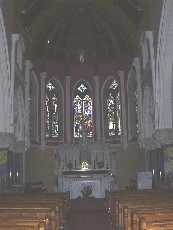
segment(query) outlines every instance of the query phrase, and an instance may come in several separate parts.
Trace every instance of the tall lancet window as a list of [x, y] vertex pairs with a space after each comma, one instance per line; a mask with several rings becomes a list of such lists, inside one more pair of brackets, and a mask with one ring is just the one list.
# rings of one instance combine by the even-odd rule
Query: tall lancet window
[[109, 81], [107, 85], [105, 91], [104, 100], [104, 117], [105, 131], [106, 138], [117, 137], [121, 135], [121, 110], [120, 91], [120, 84], [116, 79]]
[[62, 90], [57, 80], [51, 79], [53, 80], [48, 81], [46, 85], [46, 138], [61, 138], [63, 135], [63, 103]]
[[74, 90], [73, 99], [73, 132], [74, 138], [81, 138], [84, 140], [86, 139], [84, 138], [89, 138], [93, 137], [93, 101], [90, 88], [86, 82], [84, 81], [80, 81], [76, 86]]

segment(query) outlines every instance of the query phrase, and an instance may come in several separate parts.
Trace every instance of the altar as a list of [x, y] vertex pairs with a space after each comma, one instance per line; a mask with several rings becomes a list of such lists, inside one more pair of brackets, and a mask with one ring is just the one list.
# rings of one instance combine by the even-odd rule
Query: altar
[[105, 196], [105, 192], [106, 190], [110, 190], [111, 182], [113, 178], [110, 170], [99, 170], [97, 169], [93, 170], [88, 169], [84, 170], [79, 170], [63, 171], [62, 184], [63, 192], [71, 191], [70, 192], [70, 197], [71, 199], [82, 198], [86, 198], [83, 196], [87, 196], [86, 192], [90, 192], [89, 197], [102, 198], [106, 197]]
[[73, 199], [81, 198], [85, 198], [88, 191], [88, 197], [103, 198], [105, 197], [105, 191], [115, 190], [116, 184], [115, 176], [116, 172], [116, 163], [115, 156], [112, 152], [108, 145], [104, 144], [99, 144], [96, 143], [92, 144], [78, 144], [62, 145], [58, 147], [56, 154], [56, 170], [55, 168], [56, 184], [55, 191], [60, 192], [70, 192], [70, 198]]

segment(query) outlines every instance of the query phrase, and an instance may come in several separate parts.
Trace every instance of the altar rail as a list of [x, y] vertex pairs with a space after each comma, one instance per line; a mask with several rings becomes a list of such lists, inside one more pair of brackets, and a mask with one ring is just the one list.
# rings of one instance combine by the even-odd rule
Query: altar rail
[[110, 216], [110, 220], [112, 225], [112, 229], [137, 230], [162, 230], [164, 229], [169, 230], [173, 230], [173, 196], [172, 192], [166, 191], [145, 191], [137, 192], [122, 191], [118, 192], [106, 192], [106, 208]]
[[23, 229], [24, 230], [60, 230], [64, 226], [67, 214], [70, 207], [69, 197], [69, 193], [60, 193], [56, 194], [6, 194], [0, 195], [0, 230], [10, 229], [17, 230]]

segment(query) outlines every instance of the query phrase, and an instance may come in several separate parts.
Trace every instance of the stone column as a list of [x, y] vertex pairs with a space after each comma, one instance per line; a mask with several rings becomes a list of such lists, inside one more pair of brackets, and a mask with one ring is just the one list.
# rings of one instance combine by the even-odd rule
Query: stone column
[[11, 39], [11, 72], [10, 89], [10, 103], [9, 103], [11, 108], [10, 109], [11, 116], [10, 121], [11, 125], [10, 128], [10, 132], [14, 133], [14, 119], [13, 106], [14, 90], [15, 73], [15, 66], [16, 48], [17, 41], [19, 40], [19, 34], [12, 34]]
[[48, 73], [44, 72], [40, 74], [41, 78], [41, 103], [40, 101], [41, 109], [41, 145], [44, 146], [45, 146], [46, 142], [45, 135], [45, 104], [46, 88], [46, 80], [47, 74]]
[[94, 90], [95, 102], [95, 114], [96, 130], [96, 140], [99, 142], [101, 139], [102, 134], [101, 133], [101, 103], [99, 89], [100, 91], [100, 83], [99, 78], [98, 76], [94, 76], [95, 86]]
[[137, 94], [138, 98], [137, 96], [138, 111], [137, 116], [138, 114], [138, 124], [140, 132], [138, 134], [138, 139], [140, 144], [144, 143], [143, 142], [144, 137], [143, 120], [143, 113], [142, 109], [143, 111], [142, 103], [143, 105], [142, 100], [142, 96], [141, 79], [141, 74], [140, 61], [138, 57], [136, 57], [135, 59], [134, 57], [133, 66], [134, 66], [136, 71], [137, 87]]
[[66, 76], [65, 96], [65, 139], [67, 144], [69, 144], [72, 142], [72, 138], [71, 121], [71, 78], [70, 76]]
[[126, 108], [125, 93], [124, 71], [118, 71], [118, 74], [120, 78], [121, 94], [121, 111], [122, 127], [122, 143], [124, 148], [128, 147], [127, 146], [127, 123]]
[[25, 65], [25, 143], [26, 149], [29, 148], [30, 144], [30, 83], [31, 71], [33, 66], [31, 62], [28, 60], [26, 60]]
[[10, 56], [8, 50], [7, 36], [6, 33], [4, 19], [2, 10], [0, 7], [0, 35], [1, 33], [0, 40], [1, 53], [0, 66], [0, 113], [0, 131], [5, 133], [9, 133], [13, 130], [10, 130], [11, 127], [9, 126], [12, 124], [13, 120], [11, 122], [12, 115], [10, 110], [11, 106], [12, 96], [10, 93], [10, 83], [11, 79], [10, 70]]
[[26, 157], [27, 151], [30, 146], [30, 83], [31, 71], [33, 67], [33, 66], [30, 60], [26, 60], [25, 63], [25, 119], [24, 117], [25, 123], [25, 139], [24, 141], [25, 145], [25, 149], [21, 152], [23, 152], [23, 184], [25, 184], [26, 180]]

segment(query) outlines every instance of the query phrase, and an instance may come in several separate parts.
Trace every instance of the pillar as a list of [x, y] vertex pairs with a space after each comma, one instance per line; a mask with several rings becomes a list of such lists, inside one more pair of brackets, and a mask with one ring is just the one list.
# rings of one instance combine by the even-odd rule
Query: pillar
[[15, 63], [16, 65], [15, 61], [16, 53], [15, 49], [16, 51], [16, 46], [17, 42], [19, 39], [19, 34], [12, 34], [11, 39], [11, 71], [10, 69], [11, 73], [10, 88], [10, 103], [9, 103], [11, 107], [10, 110], [11, 117], [10, 118], [10, 132], [13, 133], [14, 131], [14, 119], [13, 114], [14, 114], [13, 110], [13, 106], [14, 90], [15, 73]]
[[32, 67], [33, 67], [31, 62], [28, 60], [26, 60], [25, 65], [25, 145], [27, 149], [30, 145], [30, 80]]
[[41, 144], [43, 147], [46, 143], [45, 134], [45, 104], [46, 88], [46, 80], [47, 74], [48, 73], [44, 72], [40, 74], [41, 78], [41, 104], [40, 102], [41, 106]]
[[69, 144], [72, 142], [72, 138], [71, 121], [71, 78], [70, 76], [66, 76], [65, 94], [65, 139], [67, 144]]
[[127, 146], [127, 120], [126, 111], [126, 107], [125, 92], [126, 92], [125, 90], [125, 86], [124, 71], [118, 71], [118, 74], [120, 78], [121, 94], [121, 110], [122, 126], [122, 143], [124, 148], [128, 147]]
[[101, 139], [102, 134], [101, 133], [101, 107], [100, 92], [99, 94], [100, 89], [100, 85], [99, 76], [94, 76], [95, 86], [94, 90], [95, 102], [95, 114], [96, 130], [96, 140], [99, 142]]

